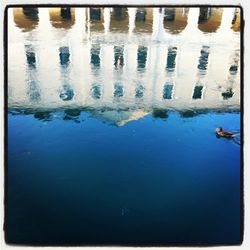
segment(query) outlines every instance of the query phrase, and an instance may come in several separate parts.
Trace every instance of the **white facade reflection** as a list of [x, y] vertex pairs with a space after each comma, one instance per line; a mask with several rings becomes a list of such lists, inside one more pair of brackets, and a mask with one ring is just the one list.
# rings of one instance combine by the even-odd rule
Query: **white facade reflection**
[[240, 43], [239, 22], [240, 10], [232, 8], [223, 9], [219, 8], [90, 8], [48, 8], [39, 8], [36, 15], [17, 9], [10, 9], [8, 15], [8, 100], [10, 108], [42, 108], [87, 107], [98, 108], [103, 107], [115, 109], [120, 108], [128, 108], [149, 110], [157, 108], [162, 109], [225, 109], [240, 110]]

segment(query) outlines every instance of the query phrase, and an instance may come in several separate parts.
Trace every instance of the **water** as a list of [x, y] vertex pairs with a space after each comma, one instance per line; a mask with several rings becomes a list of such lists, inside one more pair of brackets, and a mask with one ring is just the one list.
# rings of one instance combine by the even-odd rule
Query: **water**
[[[104, 245], [205, 244], [239, 244], [241, 240], [240, 178], [241, 174], [240, 97], [240, 33], [237, 29], [239, 9], [236, 16], [233, 8], [205, 10], [197, 8], [160, 9], [111, 8], [97, 9], [76, 8], [70, 11], [54, 9], [40, 8], [32, 13], [32, 18], [25, 16], [22, 10], [9, 9], [8, 16], [9, 33], [8, 42], [8, 177], [6, 227], [7, 241], [16, 244], [65, 244]], [[216, 126], [238, 134], [234, 139], [218, 138], [215, 133]], [[209, 15], [208, 21], [202, 19]]]

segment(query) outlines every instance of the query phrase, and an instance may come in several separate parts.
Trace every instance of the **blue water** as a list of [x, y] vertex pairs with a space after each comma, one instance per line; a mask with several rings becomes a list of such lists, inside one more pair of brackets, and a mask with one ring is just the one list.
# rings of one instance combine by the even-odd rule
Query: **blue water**
[[45, 117], [28, 114], [8, 114], [8, 147], [7, 232], [7, 238], [10, 243], [35, 244], [128, 244], [132, 245], [145, 244], [207, 244], [237, 244], [241, 242], [240, 219], [240, 145], [233, 140], [216, 137], [214, 130], [219, 126], [231, 131], [240, 131], [240, 113], [218, 113], [208, 112], [189, 117], [173, 111], [159, 117], [150, 114], [139, 120], [133, 121], [121, 127], [96, 117], [93, 112], [81, 111], [79, 116], [68, 116], [62, 111], [56, 111]]

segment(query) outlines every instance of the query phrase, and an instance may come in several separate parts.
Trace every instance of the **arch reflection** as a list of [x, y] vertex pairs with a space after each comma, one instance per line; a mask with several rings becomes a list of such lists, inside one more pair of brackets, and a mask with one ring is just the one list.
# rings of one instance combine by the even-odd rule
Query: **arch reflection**
[[70, 8], [66, 7], [68, 8], [49, 8], [49, 10], [50, 22], [53, 27], [58, 28], [70, 29], [75, 23], [75, 10], [74, 8]]
[[28, 32], [34, 29], [38, 26], [39, 21], [38, 12], [38, 8], [32, 8], [28, 7], [26, 8], [13, 8], [13, 18], [16, 25], [19, 28], [24, 32]]
[[90, 27], [90, 31], [93, 32], [103, 32], [104, 30], [104, 17], [103, 8], [95, 8], [91, 7], [93, 8], [89, 8], [89, 13]]
[[128, 12], [127, 8], [117, 7], [113, 8], [112, 8], [111, 12], [110, 25], [110, 32], [121, 32], [123, 33], [128, 32], [129, 28], [129, 21]]
[[241, 27], [240, 22], [241, 24], [241, 17], [240, 8], [236, 8], [234, 14], [233, 20], [232, 21], [232, 25], [231, 29], [235, 32], [239, 32]]
[[166, 31], [172, 34], [178, 34], [180, 33], [184, 30], [187, 25], [187, 20], [189, 9], [190, 8], [164, 8], [164, 27]]
[[137, 33], [152, 33], [153, 27], [153, 9], [151, 8], [137, 8], [136, 11], [135, 21], [135, 25], [134, 32]]
[[223, 10], [222, 8], [221, 8], [201, 7], [200, 10], [198, 22], [198, 29], [205, 33], [212, 33], [217, 31], [221, 24], [221, 22]]

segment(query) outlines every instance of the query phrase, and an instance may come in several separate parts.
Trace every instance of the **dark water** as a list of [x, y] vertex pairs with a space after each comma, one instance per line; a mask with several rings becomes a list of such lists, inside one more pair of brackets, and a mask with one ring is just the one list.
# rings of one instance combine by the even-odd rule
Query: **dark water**
[[214, 129], [219, 126], [234, 132], [239, 131], [240, 113], [205, 113], [194, 116], [187, 113], [169, 112], [154, 112], [137, 121], [133, 121], [121, 127], [99, 118], [94, 112], [67, 111], [45, 112], [22, 115], [11, 112], [8, 116], [8, 165], [7, 240], [12, 243], [33, 244], [159, 244], [183, 243], [196, 244], [236, 244], [240, 242], [240, 147], [235, 141], [216, 137]]

